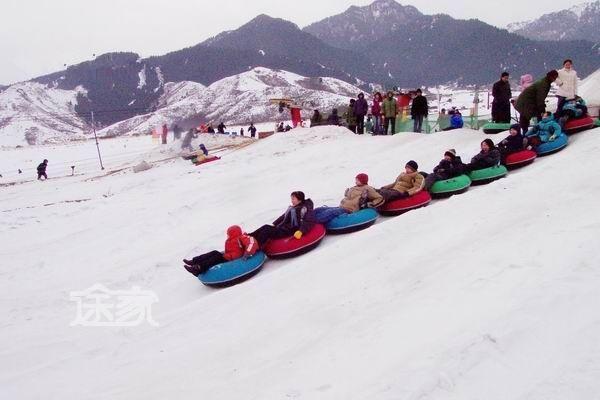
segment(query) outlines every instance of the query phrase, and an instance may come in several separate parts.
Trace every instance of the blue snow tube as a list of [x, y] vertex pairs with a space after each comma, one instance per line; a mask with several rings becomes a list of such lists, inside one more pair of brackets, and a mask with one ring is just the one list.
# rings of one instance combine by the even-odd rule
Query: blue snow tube
[[326, 227], [328, 233], [335, 234], [340, 234], [349, 233], [365, 229], [374, 224], [378, 216], [377, 210], [370, 208], [366, 208], [353, 213], [343, 214], [335, 218], [328, 223]]
[[242, 258], [216, 265], [212, 267], [206, 272], [197, 277], [204, 285], [215, 287], [226, 287], [231, 286], [246, 280], [257, 274], [261, 269], [267, 258], [264, 252], [258, 251], [251, 257], [246, 260]]
[[535, 150], [538, 156], [543, 156], [555, 153], [563, 149], [567, 146], [568, 142], [568, 136], [563, 133], [557, 137], [554, 141], [548, 141], [550, 142], [543, 143], [536, 147]]

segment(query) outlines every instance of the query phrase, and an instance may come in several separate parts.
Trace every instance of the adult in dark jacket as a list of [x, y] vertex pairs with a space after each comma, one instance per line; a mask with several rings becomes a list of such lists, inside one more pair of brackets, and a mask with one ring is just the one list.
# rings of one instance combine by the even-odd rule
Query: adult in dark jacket
[[248, 130], [250, 133], [251, 138], [254, 138], [256, 136], [257, 128], [251, 122], [251, 124], [248, 129]]
[[546, 75], [546, 76], [525, 89], [519, 96], [516, 101], [515, 108], [520, 114], [519, 123], [524, 134], [528, 131], [531, 118], [536, 117], [540, 122], [542, 114], [545, 112], [545, 100], [550, 90], [552, 83], [558, 78], [558, 72], [555, 70], [551, 70]]
[[356, 102], [356, 100], [354, 99], [350, 99], [349, 105], [344, 115], [346, 123], [347, 128], [354, 133], [356, 133], [356, 116], [354, 110], [354, 106]]
[[262, 249], [269, 240], [293, 236], [298, 239], [311, 230], [315, 223], [313, 202], [309, 199], [305, 199], [305, 194], [300, 191], [291, 192], [291, 203], [286, 212], [276, 219], [272, 225], [263, 225], [255, 231], [249, 234], [257, 240]]
[[364, 134], [364, 119], [368, 112], [369, 105], [365, 99], [364, 93], [359, 93], [358, 98], [354, 104], [354, 113], [356, 121], [356, 133], [360, 134]]
[[323, 118], [318, 109], [315, 109], [311, 118], [311, 127], [316, 126], [322, 125], [323, 121]]
[[488, 138], [481, 142], [481, 151], [471, 159], [471, 162], [464, 167], [465, 172], [469, 172], [481, 169], [483, 169], [495, 166], [499, 164], [501, 160], [501, 156], [499, 151], [494, 144], [492, 140]]
[[174, 136], [174, 140], [178, 140], [182, 138], [181, 137], [182, 129], [176, 124], [174, 124], [173, 128], [172, 128]]
[[335, 108], [334, 108], [329, 116], [328, 115], [327, 121], [327, 125], [333, 125], [338, 126], [342, 123], [338, 114], [338, 110]]
[[217, 129], [218, 133], [223, 134], [225, 133], [226, 125], [222, 122], [218, 125]]
[[501, 79], [493, 85], [492, 94], [493, 98], [492, 107], [492, 121], [498, 123], [509, 123], [511, 118], [510, 113], [510, 102], [512, 95], [509, 79], [509, 73], [504, 71], [501, 75]]
[[464, 174], [464, 165], [460, 157], [456, 155], [456, 150], [450, 149], [444, 153], [444, 157], [434, 169], [432, 173], [427, 175], [425, 179], [424, 189], [429, 191], [435, 182], [450, 179], [458, 176]]
[[497, 147], [501, 155], [501, 159], [504, 164], [507, 155], [520, 151], [524, 149], [524, 138], [521, 132], [520, 125], [515, 124], [510, 127], [509, 136], [500, 142], [499, 142]]
[[422, 129], [422, 124], [424, 119], [428, 114], [428, 105], [426, 97], [423, 96], [421, 89], [416, 89], [416, 96], [412, 99], [411, 114], [412, 118], [414, 121], [414, 127], [413, 131], [417, 133], [421, 133]]
[[193, 148], [191, 144], [194, 134], [194, 129], [192, 128], [190, 129], [189, 129], [181, 143], [181, 149], [183, 150], [188, 149], [189, 151], [193, 151]]
[[48, 160], [46, 159], [44, 159], [42, 163], [39, 164], [37, 168], [38, 180], [41, 180], [42, 176], [44, 179], [48, 179], [46, 172], [46, 169], [48, 164]]

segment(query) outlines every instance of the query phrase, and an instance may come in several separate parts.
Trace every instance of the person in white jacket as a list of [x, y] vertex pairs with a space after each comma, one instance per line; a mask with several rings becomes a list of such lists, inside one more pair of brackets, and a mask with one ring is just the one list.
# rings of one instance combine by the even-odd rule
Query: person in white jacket
[[556, 119], [562, 117], [562, 110], [566, 100], [574, 99], [577, 94], [577, 85], [578, 79], [576, 71], [573, 68], [573, 63], [571, 59], [566, 59], [563, 63], [563, 68], [558, 71], [558, 77], [555, 82], [558, 86], [557, 96], [558, 98], [558, 103], [555, 115]]

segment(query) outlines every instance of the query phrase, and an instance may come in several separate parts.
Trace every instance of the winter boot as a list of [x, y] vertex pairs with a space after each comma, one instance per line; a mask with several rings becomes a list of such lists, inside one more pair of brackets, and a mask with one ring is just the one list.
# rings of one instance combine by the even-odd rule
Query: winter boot
[[201, 272], [199, 268], [197, 266], [185, 265], [184, 266], [184, 267], [188, 272], [197, 277], [200, 273]]

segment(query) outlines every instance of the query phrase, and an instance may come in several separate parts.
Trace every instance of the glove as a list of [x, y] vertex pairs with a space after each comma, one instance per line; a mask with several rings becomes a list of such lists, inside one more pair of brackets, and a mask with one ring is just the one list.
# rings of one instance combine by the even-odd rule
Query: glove
[[295, 232], [293, 236], [294, 236], [294, 238], [298, 240], [302, 238], [303, 233], [299, 230]]

